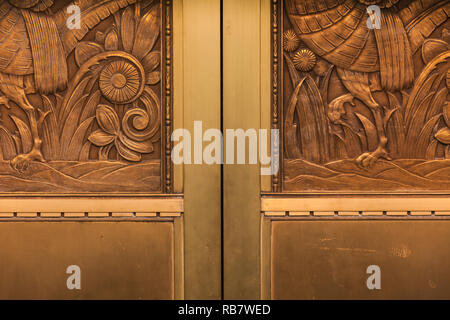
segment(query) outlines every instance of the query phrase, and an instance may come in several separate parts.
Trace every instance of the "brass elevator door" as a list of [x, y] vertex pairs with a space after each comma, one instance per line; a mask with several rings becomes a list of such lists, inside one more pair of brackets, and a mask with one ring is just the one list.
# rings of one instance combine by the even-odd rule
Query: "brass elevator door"
[[412, 299], [449, 298], [448, 259], [449, 173], [448, 150], [449, 52], [450, 1], [405, 1], [401, 0], [379, 1], [232, 0], [223, 2], [224, 124], [225, 129], [247, 128], [279, 129], [279, 139], [272, 140], [278, 147], [280, 168], [273, 177], [262, 176], [257, 165], [224, 165], [224, 298], [229, 299]]
[[[202, 120], [205, 127], [220, 127], [220, 1], [144, 0], [119, 0], [95, 1], [45, 0], [27, 1], [5, 0], [0, 2], [0, 158], [0, 299], [217, 299], [221, 298], [220, 223], [220, 166], [175, 166], [171, 158], [173, 131], [179, 128], [189, 127], [193, 120]], [[203, 41], [210, 44], [206, 51]]]
[[[110, 0], [102, 1], [38, 0], [32, 1], [0, 0], [0, 299], [450, 299], [447, 246], [450, 230], [450, 97], [450, 0]], [[194, 144], [203, 137], [203, 160], [207, 153], [209, 129], [221, 130], [224, 137], [223, 164], [203, 162]], [[227, 129], [246, 132], [244, 165], [228, 159], [230, 152], [239, 160], [238, 148], [230, 150]], [[173, 149], [191, 137], [191, 161], [177, 161]], [[271, 163], [263, 162], [262, 149], [271, 150]]]

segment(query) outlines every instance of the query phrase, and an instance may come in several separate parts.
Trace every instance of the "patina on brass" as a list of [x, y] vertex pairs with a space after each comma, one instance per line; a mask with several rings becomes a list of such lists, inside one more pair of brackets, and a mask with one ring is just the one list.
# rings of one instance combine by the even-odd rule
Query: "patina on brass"
[[[159, 193], [171, 193], [172, 187], [170, 156], [164, 151], [171, 148], [172, 113], [171, 38], [171, 2], [149, 0], [57, 1], [50, 0], [30, 1], [2, 0], [0, 6], [0, 101], [2, 107], [0, 136], [0, 192], [7, 193]], [[73, 3], [81, 10], [78, 28], [72, 10], [67, 10]]]
[[[174, 279], [175, 232], [179, 232], [171, 221], [160, 221], [156, 219], [143, 222], [124, 221], [100, 221], [91, 223], [81, 222], [0, 222], [0, 237], [2, 245], [0, 252], [0, 299], [164, 299], [183, 298], [180, 294], [175, 292]], [[66, 273], [67, 268], [73, 265], [79, 266], [81, 270], [81, 290], [69, 290], [66, 284], [67, 278], [71, 275]]]
[[[447, 249], [449, 242], [449, 221], [273, 221], [271, 229], [272, 235], [271, 258], [271, 281], [270, 298], [279, 299], [449, 299], [450, 276], [449, 272], [450, 262]], [[375, 264], [381, 268], [381, 290], [369, 290], [367, 286], [368, 273], [367, 268]]]
[[[450, 110], [448, 105], [450, 40], [449, 26], [450, 2], [439, 0], [383, 0], [375, 1], [353, 0], [287, 0], [273, 2], [273, 89], [272, 124], [283, 131], [283, 147], [284, 169], [273, 180], [273, 191], [302, 192], [340, 191], [357, 192], [422, 192], [450, 190], [449, 162], [450, 146]], [[369, 5], [378, 5], [377, 17], [371, 20]], [[379, 19], [379, 24], [371, 23]]]

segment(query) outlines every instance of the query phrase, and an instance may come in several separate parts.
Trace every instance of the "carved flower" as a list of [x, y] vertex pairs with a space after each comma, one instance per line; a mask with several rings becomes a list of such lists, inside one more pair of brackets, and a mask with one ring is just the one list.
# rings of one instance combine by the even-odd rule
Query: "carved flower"
[[[139, 5], [127, 7], [119, 18], [120, 24], [113, 27], [105, 33], [97, 33], [96, 42], [81, 42], [75, 50], [75, 59], [79, 67], [93, 57], [104, 52], [111, 52], [118, 53], [118, 58], [114, 61], [109, 61], [102, 69], [99, 79], [99, 87], [104, 97], [114, 104], [128, 104], [138, 99], [144, 90], [145, 86], [157, 85], [161, 80], [161, 74], [159, 68], [161, 61], [161, 55], [159, 51], [153, 51], [160, 33], [159, 26], [159, 6], [155, 5], [141, 18], [137, 18], [141, 15], [136, 13], [141, 9]], [[121, 60], [120, 51], [125, 53]]]
[[96, 112], [96, 117], [100, 129], [91, 134], [88, 139], [94, 145], [101, 148], [100, 153], [104, 155], [103, 158], [106, 159], [112, 147], [114, 146], [121, 157], [129, 161], [138, 162], [142, 160], [142, 154], [148, 154], [153, 152], [154, 148], [151, 140], [141, 141], [137, 141], [131, 138], [121, 127], [118, 115], [114, 109], [106, 105], [98, 105]]
[[283, 36], [283, 46], [285, 51], [288, 52], [293, 52], [298, 49], [300, 42], [300, 40], [296, 33], [292, 30], [290, 29], [285, 32]]
[[307, 49], [302, 49], [295, 53], [295, 54], [293, 58], [293, 62], [295, 66], [299, 71], [306, 72], [312, 71], [317, 62], [317, 58], [316, 56], [311, 50]]

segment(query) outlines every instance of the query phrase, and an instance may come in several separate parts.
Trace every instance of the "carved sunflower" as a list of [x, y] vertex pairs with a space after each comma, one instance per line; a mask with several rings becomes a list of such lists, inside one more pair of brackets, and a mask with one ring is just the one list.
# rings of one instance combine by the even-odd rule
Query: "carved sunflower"
[[100, 74], [99, 85], [100, 89], [104, 96], [108, 98], [110, 101], [121, 104], [131, 100], [138, 94], [141, 80], [139, 74], [134, 65], [126, 61], [117, 60], [107, 65]]
[[300, 40], [296, 33], [292, 30], [290, 29], [285, 32], [283, 36], [283, 46], [285, 51], [288, 52], [293, 52], [298, 49], [300, 42]]
[[295, 66], [298, 70], [304, 72], [308, 72], [312, 71], [315, 66], [317, 62], [317, 58], [316, 56], [311, 50], [307, 49], [302, 49], [298, 51], [297, 51], [292, 59]]
[[75, 51], [75, 60], [80, 67], [90, 59], [95, 56], [105, 52], [115, 52], [117, 57], [114, 61], [108, 61], [101, 71], [99, 79], [99, 85], [102, 95], [112, 103], [121, 105], [131, 103], [138, 99], [146, 87], [157, 85], [161, 80], [161, 74], [159, 70], [161, 59], [160, 51], [153, 51], [160, 33], [159, 26], [159, 6], [155, 5], [141, 18], [137, 18], [136, 9], [130, 6], [125, 9], [120, 20], [120, 25], [112, 28], [104, 34], [98, 33], [96, 38], [97, 42], [80, 42]]

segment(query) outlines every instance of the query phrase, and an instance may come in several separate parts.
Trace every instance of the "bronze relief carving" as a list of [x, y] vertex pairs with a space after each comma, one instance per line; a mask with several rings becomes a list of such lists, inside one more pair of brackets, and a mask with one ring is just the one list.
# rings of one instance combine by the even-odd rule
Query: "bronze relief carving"
[[[449, 98], [450, 80], [450, 22], [450, 1], [434, 0], [316, 0], [272, 0], [273, 18], [273, 87], [272, 126], [282, 130], [283, 142], [283, 166], [280, 176], [273, 179], [273, 191], [298, 192], [450, 192], [450, 102]], [[379, 27], [370, 24], [372, 17], [367, 7], [374, 5], [378, 8]]]
[[[143, 0], [83, 0], [65, 1], [43, 0], [0, 0], [0, 101], [1, 105], [0, 128], [0, 193], [114, 193], [171, 193], [171, 167], [166, 154], [169, 149], [172, 119], [171, 30], [171, 1]], [[68, 21], [73, 13], [66, 9], [75, 4], [81, 11], [79, 28], [69, 28]]]

